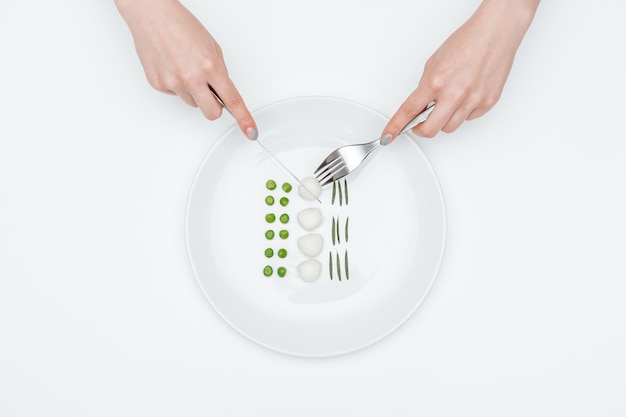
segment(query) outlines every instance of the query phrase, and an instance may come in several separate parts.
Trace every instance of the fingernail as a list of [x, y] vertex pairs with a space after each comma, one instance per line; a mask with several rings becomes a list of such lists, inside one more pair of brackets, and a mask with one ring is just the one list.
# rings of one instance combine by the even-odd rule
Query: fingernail
[[256, 129], [251, 127], [250, 127], [246, 129], [246, 136], [251, 140], [256, 140], [258, 137], [258, 133]]
[[390, 134], [385, 134], [380, 140], [381, 145], [386, 146], [388, 145], [392, 137], [392, 135]]

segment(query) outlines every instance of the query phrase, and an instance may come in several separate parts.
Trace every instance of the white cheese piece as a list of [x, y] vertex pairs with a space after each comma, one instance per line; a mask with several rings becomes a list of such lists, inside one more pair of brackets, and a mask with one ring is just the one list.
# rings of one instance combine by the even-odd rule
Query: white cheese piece
[[309, 257], [314, 257], [320, 254], [322, 250], [323, 246], [323, 236], [320, 234], [314, 233], [316, 234], [310, 234], [303, 236], [298, 239], [297, 244], [301, 252], [305, 255]]
[[308, 208], [299, 212], [297, 216], [298, 221], [302, 228], [308, 231], [310, 231], [320, 226], [322, 222], [322, 211], [318, 208]]
[[300, 263], [297, 268], [299, 276], [303, 280], [307, 282], [312, 282], [316, 280], [320, 277], [322, 265], [318, 260], [313, 259], [309, 259]]

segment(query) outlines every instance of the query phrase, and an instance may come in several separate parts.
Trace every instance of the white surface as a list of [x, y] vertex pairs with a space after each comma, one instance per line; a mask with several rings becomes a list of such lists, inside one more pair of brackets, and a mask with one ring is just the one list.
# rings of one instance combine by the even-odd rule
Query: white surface
[[[626, 412], [626, 262], [626, 163], [623, 117], [626, 85], [624, 2], [545, 0], [523, 44], [501, 101], [487, 116], [464, 125], [457, 133], [419, 141], [441, 181], [447, 206], [448, 241], [438, 281], [416, 314], [383, 342], [353, 354], [322, 360], [298, 359], [260, 348], [231, 329], [212, 309], [199, 290], [186, 257], [184, 241], [185, 204], [193, 176], [213, 141], [232, 124], [228, 117], [211, 124], [175, 98], [152, 91], [143, 78], [127, 29], [110, 1], [3, 2], [0, 11], [0, 245], [0, 416], [250, 416], [316, 415], [403, 416], [623, 416]], [[252, 110], [280, 99], [304, 95], [331, 95], [362, 102], [390, 116], [415, 86], [426, 58], [474, 9], [478, 1], [414, 1], [220, 2], [218, 6], [196, 0], [187, 3], [221, 42], [233, 77]]]
[[[432, 286], [441, 263], [445, 239], [445, 211], [442, 193], [433, 169], [415, 142], [408, 138], [371, 156], [364, 167], [353, 173], [344, 184], [332, 200], [333, 187], [329, 185], [319, 194], [320, 202], [302, 198], [294, 188], [289, 194], [282, 191], [284, 181], [295, 182], [257, 145], [241, 139], [239, 127], [232, 127], [211, 150], [194, 179], [186, 217], [186, 231], [188, 250], [194, 273], [205, 295], [219, 314], [244, 335], [264, 346], [280, 352], [307, 357], [327, 357], [356, 351], [380, 340], [406, 321], [424, 299]], [[357, 103], [326, 97], [303, 97], [273, 103], [253, 113], [260, 131], [264, 132], [259, 139], [299, 178], [313, 191], [319, 183], [309, 176], [333, 149], [347, 144], [358, 143], [373, 132], [383, 129], [387, 121], [384, 116]], [[309, 207], [320, 207], [325, 222], [311, 235], [294, 223], [298, 212]], [[324, 275], [315, 282], [304, 283], [299, 277], [298, 264], [312, 256], [322, 262]], [[287, 267], [285, 278], [264, 277], [261, 270], [267, 265]], [[263, 252], [270, 246], [275, 252], [284, 247], [289, 254], [283, 260], [267, 259]], [[306, 235], [320, 240], [311, 254], [298, 241]], [[285, 212], [293, 221], [268, 224], [264, 218], [268, 212], [281, 217]], [[268, 178], [277, 181], [277, 190], [268, 192], [266, 185]], [[275, 239], [267, 240], [264, 232], [269, 229], [275, 232]], [[276, 199], [273, 206], [265, 205], [268, 194]], [[287, 239], [278, 238], [280, 229], [290, 232]], [[349, 218], [349, 241], [345, 238], [345, 221]], [[349, 255], [349, 278], [345, 270], [345, 253]], [[286, 195], [290, 202], [284, 207], [277, 202]], [[334, 280], [329, 278], [329, 263], [334, 273]], [[335, 261], [328, 262], [329, 252]]]

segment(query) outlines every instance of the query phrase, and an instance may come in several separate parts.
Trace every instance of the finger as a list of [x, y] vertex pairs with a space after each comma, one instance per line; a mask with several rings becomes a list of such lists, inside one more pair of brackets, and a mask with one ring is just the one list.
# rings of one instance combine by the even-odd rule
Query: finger
[[[258, 137], [258, 130], [255, 121], [247, 108], [241, 96], [228, 76], [222, 79], [223, 80], [211, 84], [223, 102], [226, 107], [234, 117], [241, 130], [249, 139], [254, 140]], [[206, 94], [212, 95], [207, 86], [206, 90]]]
[[179, 91], [175, 91], [172, 93], [178, 96], [187, 104], [192, 107], [198, 107], [198, 105], [194, 98], [193, 99], [192, 95], [187, 92], [183, 90]]
[[[433, 97], [418, 87], [402, 104], [386, 125], [382, 133], [382, 137], [387, 137], [387, 143], [391, 143], [405, 126], [427, 106], [432, 101]], [[436, 106], [434, 111], [436, 111]]]
[[442, 128], [441, 130], [446, 133], [451, 133], [455, 131], [467, 120], [469, 115], [473, 111], [466, 108], [458, 108], [454, 113], [447, 122]]
[[457, 107], [455, 103], [444, 99], [440, 99], [426, 121], [418, 125], [412, 129], [413, 133], [421, 137], [428, 138], [432, 138], [436, 136], [449, 121], [455, 112]]

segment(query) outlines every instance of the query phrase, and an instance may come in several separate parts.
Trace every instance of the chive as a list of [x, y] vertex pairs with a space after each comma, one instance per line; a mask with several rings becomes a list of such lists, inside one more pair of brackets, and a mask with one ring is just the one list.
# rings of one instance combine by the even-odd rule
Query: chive
[[270, 213], [265, 216], [265, 220], [269, 223], [273, 223], [274, 222], [276, 218], [275, 214], [271, 213]]
[[292, 185], [289, 183], [287, 182], [282, 185], [283, 192], [289, 193], [292, 189]]
[[289, 222], [289, 215], [286, 213], [283, 214], [279, 217], [281, 223], [285, 224]]
[[278, 250], [277, 254], [279, 258], [285, 258], [287, 255], [287, 250], [283, 248], [282, 248]]
[[337, 273], [339, 281], [341, 281], [341, 272], [340, 261], [339, 254], [337, 251], [336, 256], [336, 263]]
[[341, 186], [341, 182], [338, 181], [337, 183], [338, 183], [339, 202], [339, 205], [342, 206], [343, 204], [342, 190]]
[[329, 272], [330, 278], [332, 281], [333, 277], [333, 264], [332, 251], [329, 251]]
[[287, 271], [285, 267], [279, 267], [277, 270], [277, 272], [278, 276], [282, 278], [285, 277]]
[[345, 227], [345, 241], [347, 244], [348, 240], [348, 233], [349, 217], [346, 218]]
[[271, 276], [273, 273], [273, 271], [272, 267], [268, 265], [269, 266], [265, 266], [263, 270], [263, 274], [267, 277]]
[[274, 252], [272, 248], [267, 248], [265, 251], [265, 255], [267, 258], [271, 258], [274, 254]]
[[334, 204], [336, 196], [336, 182], [333, 182], [332, 196], [331, 200], [331, 204]]
[[273, 180], [268, 180], [266, 183], [266, 188], [269, 190], [274, 190], [276, 187], [276, 182]]
[[344, 188], [345, 200], [345, 204], [348, 205], [348, 188], [347, 179], [344, 179]]
[[335, 222], [335, 218], [333, 215], [332, 220], [332, 226], [331, 224], [332, 230], [332, 242], [333, 246], [335, 245], [336, 241], [336, 229]]
[[275, 234], [273, 230], [267, 230], [265, 233], [265, 235], [266, 239], [271, 240], [274, 238]]
[[289, 204], [289, 199], [286, 197], [281, 197], [279, 201], [281, 206], [285, 207], [286, 206]]
[[346, 280], [350, 279], [349, 278], [348, 258], [348, 253], [346, 249], [344, 257], [344, 265], [346, 277]]
[[289, 232], [286, 230], [280, 230], [279, 235], [281, 239], [287, 239], [289, 236]]
[[274, 204], [274, 197], [272, 196], [267, 196], [265, 199], [266, 204], [271, 206], [272, 205]]
[[339, 244], [341, 243], [340, 236], [340, 231], [339, 227], [340, 223], [339, 220], [339, 216], [337, 217], [336, 226], [336, 232], [337, 244]]

